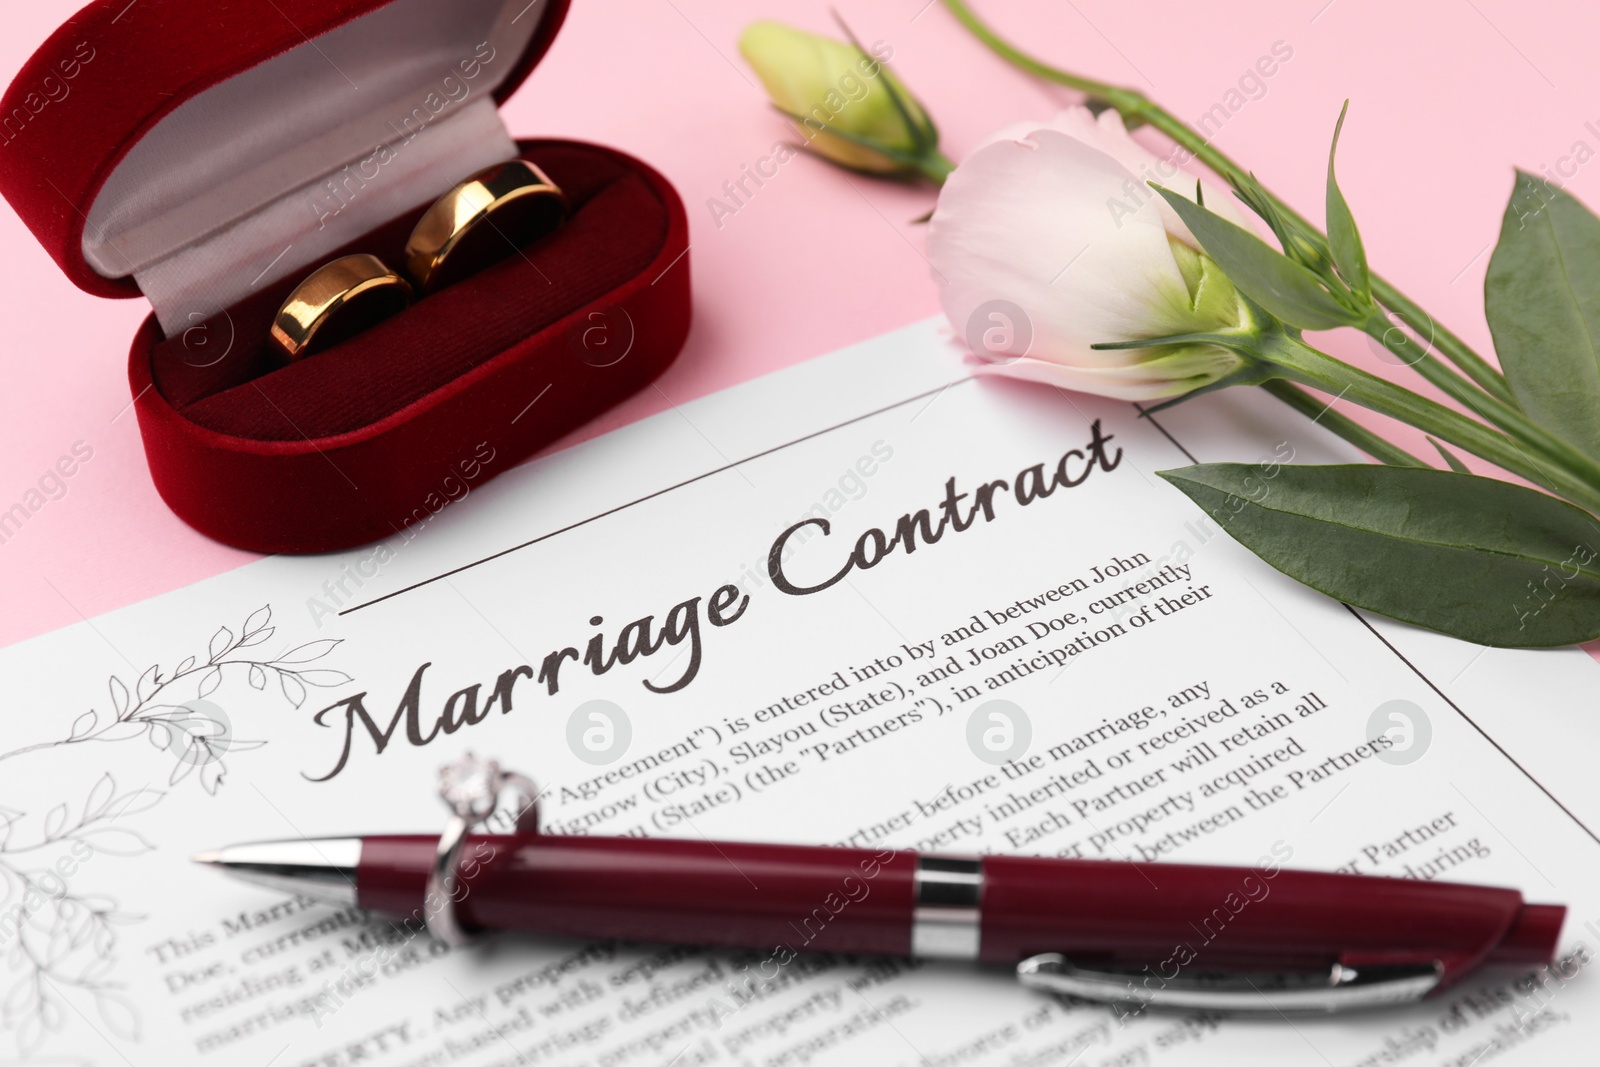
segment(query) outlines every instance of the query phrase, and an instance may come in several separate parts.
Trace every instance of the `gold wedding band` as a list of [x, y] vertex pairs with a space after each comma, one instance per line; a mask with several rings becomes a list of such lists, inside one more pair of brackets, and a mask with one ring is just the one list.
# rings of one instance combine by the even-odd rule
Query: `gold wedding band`
[[521, 248], [534, 238], [555, 228], [565, 217], [568, 205], [564, 194], [536, 165], [519, 159], [489, 168], [462, 182], [430, 207], [413, 231], [405, 249], [405, 277], [370, 254], [348, 255], [327, 263], [301, 282], [279, 309], [270, 331], [270, 341], [284, 359], [291, 362], [338, 344], [407, 308], [416, 293], [430, 293], [460, 280]]
[[536, 165], [519, 159], [482, 170], [444, 195], [425, 213], [406, 244], [405, 270], [422, 293], [434, 292], [454, 283], [515, 252], [536, 237], [555, 229], [569, 209], [564, 193]]
[[412, 294], [410, 283], [371, 254], [353, 254], [329, 262], [301, 282], [282, 305], [271, 328], [271, 340], [285, 360], [293, 361], [334, 346], [408, 307]]

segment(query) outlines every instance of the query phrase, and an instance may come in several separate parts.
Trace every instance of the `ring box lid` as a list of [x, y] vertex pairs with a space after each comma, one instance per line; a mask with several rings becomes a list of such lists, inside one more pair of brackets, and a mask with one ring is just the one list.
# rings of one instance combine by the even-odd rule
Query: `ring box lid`
[[[349, 191], [348, 167], [385, 166], [377, 154], [388, 149], [410, 198], [420, 201], [449, 187], [475, 152], [501, 155], [510, 141], [496, 110], [540, 61], [566, 14], [568, 0], [95, 0], [62, 25], [23, 66], [0, 102], [0, 191], [69, 278], [88, 293], [108, 297], [150, 296], [165, 324], [178, 312], [149, 291], [150, 277], [176, 293], [234, 253], [244, 271], [286, 237], [297, 250], [269, 266], [279, 278], [320, 254], [314, 246], [330, 218], [305, 211], [305, 191], [337, 179]], [[173, 282], [170, 267], [190, 255], [187, 277]], [[431, 125], [416, 152], [404, 137]], [[229, 245], [249, 242], [248, 255]]]

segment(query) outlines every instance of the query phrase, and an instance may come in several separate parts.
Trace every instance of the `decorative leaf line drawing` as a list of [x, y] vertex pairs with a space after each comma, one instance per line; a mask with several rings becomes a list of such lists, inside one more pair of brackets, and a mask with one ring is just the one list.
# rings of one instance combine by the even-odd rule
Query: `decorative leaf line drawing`
[[[141, 921], [142, 916], [125, 911], [110, 897], [74, 892], [69, 884], [81, 865], [101, 854], [131, 856], [153, 849], [137, 831], [114, 825], [119, 819], [148, 810], [161, 800], [163, 792], [145, 789], [119, 793], [113, 776], [107, 772], [95, 783], [75, 817], [66, 804], [58, 804], [45, 815], [40, 836], [26, 844], [13, 843], [13, 831], [27, 813], [4, 808], [0, 838], [0, 883], [5, 889], [0, 917], [0, 941], [10, 972], [17, 976], [0, 999], [0, 1029], [15, 1029], [18, 1052], [26, 1058], [66, 1021], [62, 989], [74, 989], [90, 995], [104, 1024], [116, 1035], [137, 1040], [139, 1027], [137, 1011], [109, 975], [116, 963], [117, 927]], [[42, 866], [27, 866], [23, 855], [37, 853]]]
[[[30, 813], [0, 801], [0, 958], [7, 964], [0, 978], [0, 1031], [14, 1031], [18, 1051], [25, 1061], [75, 1016], [62, 991], [71, 989], [91, 996], [99, 1019], [112, 1036], [138, 1041], [141, 1017], [113, 975], [118, 962], [118, 927], [142, 921], [143, 917], [123, 910], [113, 898], [74, 891], [71, 884], [78, 867], [102, 855], [134, 857], [154, 847], [137, 831], [118, 822], [154, 808], [167, 794], [147, 788], [120, 793], [110, 772], [95, 782], [81, 806], [63, 801], [45, 809], [28, 838], [20, 837]], [[75, 717], [64, 737], [0, 753], [0, 762], [74, 745], [127, 741], [142, 736], [175, 759], [169, 782], [174, 787], [197, 769], [203, 791], [215, 796], [226, 778], [224, 755], [260, 747], [267, 742], [235, 740], [225, 714], [209, 700], [230, 677], [265, 693], [273, 686], [296, 709], [304, 703], [309, 687], [333, 687], [353, 681], [342, 671], [306, 666], [325, 658], [341, 641], [327, 638], [308, 642], [270, 659], [248, 653], [274, 636], [269, 604], [252, 613], [237, 632], [223, 625], [209, 641], [205, 660], [190, 655], [167, 674], [153, 664], [130, 685], [114, 674], [109, 680], [110, 712], [91, 709]]]
[[202, 768], [202, 786], [214, 795], [224, 776], [222, 753], [258, 747], [264, 742], [237, 741], [228, 736], [227, 725], [165, 698], [182, 682], [194, 682], [194, 700], [203, 700], [215, 693], [227, 673], [243, 673], [253, 689], [262, 690], [275, 681], [285, 699], [298, 709], [306, 699], [308, 687], [330, 688], [353, 681], [342, 671], [303, 666], [324, 658], [341, 642], [337, 639], [321, 639], [302, 644], [272, 659], [253, 658], [243, 650], [262, 644], [274, 635], [269, 604], [252, 613], [237, 634], [224, 625], [212, 636], [204, 662], [193, 655], [182, 661], [170, 675], [163, 675], [158, 664], [150, 666], [131, 688], [116, 674], [108, 682], [112, 713], [108, 716], [93, 708], [76, 717], [66, 737], [0, 753], [0, 762], [45, 750], [90, 742], [115, 742], [145, 735], [156, 748], [172, 750], [176, 731], [185, 735], [171, 784], [175, 784], [197, 766]]

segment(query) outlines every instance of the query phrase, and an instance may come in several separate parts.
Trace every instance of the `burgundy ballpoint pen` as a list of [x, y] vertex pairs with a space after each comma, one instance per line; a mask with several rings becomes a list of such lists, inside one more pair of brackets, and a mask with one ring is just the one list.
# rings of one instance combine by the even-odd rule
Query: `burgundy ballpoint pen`
[[[780, 963], [797, 951], [820, 951], [965, 960], [1014, 967], [1026, 986], [1103, 1001], [1238, 1012], [1329, 1011], [1413, 1002], [1439, 993], [1481, 966], [1535, 967], [1552, 961], [1566, 908], [1525, 902], [1517, 890], [1502, 888], [1281, 869], [1271, 862], [1245, 868], [1003, 856], [944, 857], [900, 851], [691, 840], [542, 835], [523, 817], [513, 835], [468, 837], [464, 831], [492, 811], [492, 805], [459, 825], [444, 908], [462, 928], [518, 929], [554, 935], [736, 947], [771, 952]], [[424, 919], [434, 931], [440, 836], [336, 837], [239, 845], [195, 857], [236, 876], [280, 890], [321, 896], [381, 913]]]

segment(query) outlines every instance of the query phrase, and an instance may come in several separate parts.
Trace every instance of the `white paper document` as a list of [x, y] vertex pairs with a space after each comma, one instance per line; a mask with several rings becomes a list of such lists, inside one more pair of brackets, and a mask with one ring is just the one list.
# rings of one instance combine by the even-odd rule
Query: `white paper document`
[[[1600, 1038], [1600, 982], [1588, 966], [1600, 921], [1600, 789], [1594, 781], [1596, 665], [1583, 654], [1488, 651], [1365, 616], [1282, 578], [1154, 473], [1200, 460], [1255, 462], [1264, 487], [1284, 463], [1348, 458], [1321, 430], [1253, 391], [1201, 398], [1149, 421], [1130, 405], [972, 376], [937, 326], [926, 323], [671, 411], [497, 477], [494, 427], [445, 484], [405, 535], [339, 556], [270, 559], [0, 652], [7, 712], [0, 738], [0, 1064], [251, 1064], [274, 1067], [983, 1065], [1308, 1064], [1354, 1067], [1585, 1062]], [[1569, 904], [1562, 964], [1506, 986], [1474, 981], [1416, 1008], [1354, 1017], [1227, 1020], [1203, 1013], [1128, 1016], [1031, 992], [1003, 969], [801, 953], [779, 968], [757, 966], [775, 945], [744, 952], [498, 935], [456, 952], [382, 918], [228, 881], [189, 863], [191, 852], [249, 840], [438, 831], [437, 769], [470, 750], [536, 779], [548, 833], [685, 837], [1252, 866], [1269, 856], [1290, 867], [1515, 886], [1531, 901]], [[1197, 944], [1226, 914], [1195, 916]]]

